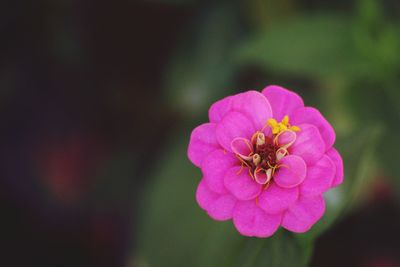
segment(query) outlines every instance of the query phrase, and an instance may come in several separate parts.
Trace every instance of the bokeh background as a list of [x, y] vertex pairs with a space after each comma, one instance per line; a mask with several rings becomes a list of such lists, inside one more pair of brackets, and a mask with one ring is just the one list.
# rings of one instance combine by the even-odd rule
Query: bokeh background
[[[91, 1], [63, 0], [13, 1], [5, 0], [0, 3], [0, 145], [0, 239], [1, 249], [0, 266], [122, 266], [126, 267], [179, 266], [345, 266], [380, 267], [400, 266], [400, 169], [399, 158], [400, 142], [400, 2], [396, 0], [353, 0], [213, 1], [193, 0]], [[298, 92], [308, 105], [318, 107], [338, 132], [336, 145], [344, 157], [345, 181], [342, 186], [326, 194], [327, 210], [324, 218], [307, 233], [298, 235], [281, 230], [269, 239], [246, 238], [239, 235], [230, 222], [213, 222], [195, 203], [194, 193], [202, 173], [187, 160], [186, 151], [191, 129], [207, 120], [207, 108], [221, 97], [251, 89], [260, 90], [268, 84], [278, 84]]]

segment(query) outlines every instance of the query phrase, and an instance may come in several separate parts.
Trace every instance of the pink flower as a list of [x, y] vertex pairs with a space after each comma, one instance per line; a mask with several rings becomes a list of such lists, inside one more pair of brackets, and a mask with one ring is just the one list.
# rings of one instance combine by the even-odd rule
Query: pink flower
[[232, 219], [235, 226], [240, 233], [246, 236], [269, 237], [281, 226], [288, 230], [299, 233], [308, 231], [322, 216], [325, 210], [324, 192], [342, 183], [343, 179], [343, 165], [342, 158], [334, 147], [335, 133], [332, 127], [317, 109], [310, 107], [305, 107], [302, 98], [293, 92], [278, 86], [268, 86], [262, 92], [250, 91], [227, 97], [213, 104], [209, 111], [209, 123], [202, 124], [192, 131], [188, 152], [189, 159], [202, 170], [203, 177], [197, 189], [196, 198], [198, 203], [213, 219], [221, 221]]

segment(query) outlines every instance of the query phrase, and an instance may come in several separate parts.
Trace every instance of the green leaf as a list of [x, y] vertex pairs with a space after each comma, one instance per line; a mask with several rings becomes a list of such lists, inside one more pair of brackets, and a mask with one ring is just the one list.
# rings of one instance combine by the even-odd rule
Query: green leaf
[[301, 243], [295, 238], [294, 234], [284, 230], [278, 230], [271, 238], [265, 239], [247, 239], [241, 255], [240, 255], [244, 260], [243, 264], [240, 263], [234, 266], [244, 266], [248, 267], [257, 266], [276, 266], [280, 267], [301, 266], [307, 266], [311, 253], [313, 245], [312, 243]]
[[284, 21], [277, 22], [271, 25], [268, 30], [256, 34], [248, 40], [239, 45], [236, 52], [236, 60], [241, 64], [254, 64], [268, 70], [272, 70], [297, 75], [302, 75], [311, 77], [320, 76], [330, 76], [343, 73], [359, 64], [358, 62], [353, 62], [352, 49], [351, 28], [348, 26], [352, 24], [348, 18], [337, 15], [325, 14], [318, 15], [309, 15], [297, 17]]

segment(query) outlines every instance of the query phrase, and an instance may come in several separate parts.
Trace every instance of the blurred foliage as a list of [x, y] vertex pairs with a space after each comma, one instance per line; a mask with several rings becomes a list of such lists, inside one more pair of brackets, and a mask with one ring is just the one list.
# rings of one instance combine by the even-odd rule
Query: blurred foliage
[[238, 41], [240, 34], [240, 25], [238, 22], [238, 11], [232, 5], [225, 3], [216, 4], [214, 8], [200, 15], [188, 28], [182, 38], [181, 44], [177, 48], [172, 60], [166, 70], [165, 75], [166, 97], [171, 105], [180, 109], [189, 114], [198, 113], [206, 109], [212, 99], [222, 98], [233, 85], [233, 76], [236, 70], [231, 58], [233, 48], [232, 44]]
[[[400, 134], [400, 91], [399, 87], [400, 59], [400, 42], [399, 21], [385, 16], [385, 9], [378, 1], [370, 0], [355, 1], [354, 10], [351, 14], [335, 11], [318, 10], [312, 13], [294, 12], [283, 19], [277, 13], [270, 19], [254, 18], [248, 11], [267, 6], [260, 5], [260, 1], [249, 1], [250, 8], [246, 10], [234, 1], [213, 3], [199, 13], [183, 35], [181, 44], [175, 52], [166, 71], [165, 93], [170, 104], [183, 114], [184, 120], [183, 129], [176, 130], [176, 136], [164, 152], [164, 156], [154, 168], [146, 188], [141, 212], [138, 260], [145, 266], [207, 266], [306, 266], [312, 254], [315, 239], [363, 200], [371, 180], [379, 171], [392, 178], [396, 191], [400, 193], [400, 171], [396, 155], [400, 148], [397, 138]], [[345, 181], [343, 185], [325, 194], [327, 210], [323, 218], [308, 233], [296, 235], [281, 229], [272, 238], [264, 239], [247, 238], [239, 235], [230, 222], [213, 222], [195, 203], [195, 191], [201, 176], [200, 171], [189, 163], [186, 157], [186, 150], [191, 127], [200, 118], [205, 118], [208, 106], [215, 100], [233, 92], [237, 76], [247, 66], [255, 67], [269, 77], [269, 81], [260, 78], [265, 85], [274, 83], [274, 77], [301, 78], [320, 88], [315, 95], [307, 94], [306, 103], [315, 102], [318, 108], [328, 112], [327, 116], [337, 130], [338, 138], [336, 145], [343, 156], [345, 165]], [[281, 9], [285, 12], [299, 7], [288, 1], [292, 8]], [[256, 20], [261, 25], [253, 25]]]
[[322, 14], [313, 16], [306, 15], [282, 21], [275, 21], [271, 27], [250, 37], [249, 39], [238, 46], [236, 53], [238, 64], [255, 64], [266, 70], [272, 70], [278, 72], [283, 72], [289, 75], [292, 74], [315, 78], [321, 76], [323, 77], [335, 75], [349, 71], [343, 67], [353, 67], [347, 63], [353, 63], [351, 49], [350, 37], [349, 20], [338, 15]]

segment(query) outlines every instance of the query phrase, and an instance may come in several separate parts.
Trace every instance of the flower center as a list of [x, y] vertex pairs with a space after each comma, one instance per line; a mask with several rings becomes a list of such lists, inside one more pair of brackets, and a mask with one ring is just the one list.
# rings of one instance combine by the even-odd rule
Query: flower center
[[276, 164], [276, 152], [278, 148], [271, 142], [273, 141], [268, 138], [270, 142], [260, 145], [255, 145], [254, 147], [255, 153], [259, 155], [261, 159], [259, 165], [266, 168], [269, 166], [275, 166]]
[[[294, 132], [300, 131], [300, 127], [289, 125], [289, 116], [285, 116], [279, 124], [275, 119], [269, 119], [266, 125], [261, 130], [254, 133], [250, 141], [244, 138], [235, 138], [231, 144], [232, 150], [243, 165], [239, 172], [240, 173], [246, 165], [250, 175], [257, 183], [267, 186], [281, 165], [278, 162], [289, 153], [287, 149], [296, 141], [296, 133]], [[270, 136], [265, 136], [264, 131], [267, 127], [271, 127], [271, 132]]]

